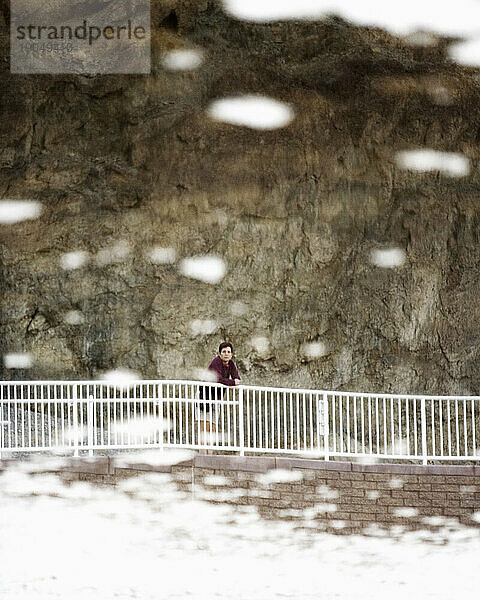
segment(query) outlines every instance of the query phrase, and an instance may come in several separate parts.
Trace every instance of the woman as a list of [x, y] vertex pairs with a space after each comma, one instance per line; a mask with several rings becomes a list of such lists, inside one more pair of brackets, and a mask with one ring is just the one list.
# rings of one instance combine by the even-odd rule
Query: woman
[[[218, 355], [213, 359], [207, 369], [212, 372], [212, 379], [218, 383], [228, 386], [235, 386], [240, 384], [240, 378], [237, 367], [232, 359], [233, 353], [233, 347], [231, 343], [227, 342], [222, 342], [219, 346]], [[213, 407], [218, 406], [218, 401], [223, 401], [223, 387], [204, 385], [199, 388], [199, 399], [205, 401], [199, 403], [200, 413], [200, 420], [204, 422], [201, 424], [202, 432], [211, 434], [216, 431], [215, 419], [213, 413]], [[216, 409], [221, 414], [221, 406]]]

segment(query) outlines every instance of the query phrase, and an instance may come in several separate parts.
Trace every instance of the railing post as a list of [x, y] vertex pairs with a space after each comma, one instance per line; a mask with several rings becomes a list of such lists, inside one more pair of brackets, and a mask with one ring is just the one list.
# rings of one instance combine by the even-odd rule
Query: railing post
[[244, 430], [244, 417], [243, 394], [243, 388], [244, 387], [240, 386], [238, 391], [239, 397], [239, 436], [240, 452], [240, 456], [244, 456], [245, 449]]
[[164, 413], [163, 406], [163, 386], [161, 382], [157, 387], [157, 391], [158, 407], [160, 423], [159, 440], [160, 449], [163, 451], [164, 449], [164, 420], [163, 411]]
[[329, 461], [329, 419], [328, 400], [328, 396], [326, 392], [323, 392], [323, 410], [324, 416], [323, 414], [324, 422], [324, 457], [326, 461]]
[[425, 398], [421, 398], [421, 424], [422, 446], [422, 456], [423, 460], [422, 461], [424, 465], [427, 465], [427, 434], [426, 413]]
[[73, 416], [74, 448], [74, 456], [77, 457], [79, 456], [79, 449], [78, 414], [78, 387], [75, 383], [72, 387], [72, 394], [73, 398], [72, 407]]
[[94, 433], [93, 422], [94, 399], [92, 395], [89, 395], [87, 405], [87, 433], [89, 452], [88, 450], [89, 456], [93, 456]]

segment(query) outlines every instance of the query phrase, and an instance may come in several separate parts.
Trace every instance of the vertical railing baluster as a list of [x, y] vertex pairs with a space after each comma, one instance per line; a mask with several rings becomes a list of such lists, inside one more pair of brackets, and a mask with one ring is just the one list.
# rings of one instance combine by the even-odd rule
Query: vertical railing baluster
[[330, 458], [329, 451], [329, 415], [328, 394], [325, 392], [323, 392], [323, 410], [324, 432], [323, 438], [324, 440], [324, 457], [327, 462]]
[[421, 398], [421, 424], [422, 446], [422, 461], [425, 466], [428, 462], [427, 457], [427, 430], [426, 415], [425, 398]]
[[240, 456], [244, 456], [245, 452], [244, 426], [244, 392], [243, 387], [240, 386], [238, 393], [239, 420], [239, 445], [240, 447], [239, 452]]

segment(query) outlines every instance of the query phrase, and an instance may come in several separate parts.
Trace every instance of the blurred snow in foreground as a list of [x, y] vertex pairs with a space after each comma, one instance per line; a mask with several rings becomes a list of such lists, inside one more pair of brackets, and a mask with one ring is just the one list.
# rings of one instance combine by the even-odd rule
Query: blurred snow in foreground
[[448, 53], [451, 59], [463, 65], [476, 67], [480, 66], [480, 39], [473, 39], [450, 46]]
[[82, 324], [85, 320], [84, 316], [80, 311], [76, 310], [72, 310], [70, 311], [69, 311], [65, 314], [64, 319], [65, 323], [66, 323], [70, 325], [78, 325]]
[[133, 382], [141, 379], [138, 373], [134, 371], [127, 369], [117, 368], [119, 369], [110, 370], [102, 374], [101, 379], [105, 380], [116, 385], [123, 386], [128, 386]]
[[224, 277], [226, 270], [226, 265], [223, 259], [218, 256], [210, 254], [192, 257], [191, 258], [183, 259], [180, 264], [180, 272], [185, 276], [209, 283], [214, 284], [219, 283]]
[[428, 171], [439, 171], [447, 176], [454, 177], [462, 177], [468, 175], [470, 168], [470, 163], [468, 159], [459, 153], [452, 153], [436, 151], [431, 149], [420, 149], [422, 150], [403, 151], [396, 154], [396, 161], [399, 167], [419, 172]]
[[3, 359], [5, 368], [9, 369], [10, 368], [14, 369], [15, 368], [19, 369], [26, 368], [31, 368], [33, 364], [33, 359], [31, 355], [27, 353], [9, 353], [5, 354]]
[[371, 253], [370, 259], [373, 264], [379, 267], [390, 268], [394, 268], [403, 265], [406, 259], [406, 255], [404, 250], [400, 248], [389, 248], [387, 249], [374, 249]]
[[88, 252], [84, 251], [75, 251], [73, 252], [65, 253], [61, 255], [60, 262], [63, 269], [68, 270], [73, 270], [79, 268], [83, 266], [87, 263], [89, 256]]
[[185, 49], [178, 49], [170, 51], [163, 56], [162, 61], [162, 65], [168, 70], [190, 70], [198, 68], [203, 63], [203, 55], [199, 50]]
[[316, 342], [307, 342], [302, 345], [301, 351], [304, 356], [308, 358], [317, 358], [321, 357], [325, 355], [327, 351], [326, 345], [323, 342], [320, 341]]
[[[56, 476], [47, 473], [32, 477], [23, 470], [10, 467], [0, 475], [0, 563], [2, 567], [0, 595], [18, 600], [52, 599], [84, 600], [95, 598], [154, 600], [161, 598], [208, 600], [217, 597], [227, 600], [275, 599], [308, 600], [343, 598], [350, 600], [401, 600], [412, 598], [477, 600], [479, 580], [476, 567], [480, 550], [479, 530], [465, 526], [439, 523], [439, 533], [423, 530], [408, 533], [398, 526], [389, 538], [388, 532], [372, 525], [366, 531], [370, 536], [337, 536], [313, 530], [317, 510], [294, 511], [301, 517], [301, 529], [294, 520], [262, 520], [253, 506], [233, 506], [229, 504], [211, 504], [198, 500], [208, 492], [212, 498], [234, 499], [236, 490], [205, 490], [197, 484], [194, 492], [178, 490], [169, 475], [153, 473], [121, 482], [117, 488], [96, 488], [80, 481], [66, 488]], [[331, 524], [341, 529], [345, 523], [334, 519]], [[327, 503], [323, 512], [330, 513]]]
[[473, 0], [442, 1], [434, 0], [403, 0], [403, 2], [391, 2], [383, 0], [363, 0], [359, 2], [351, 0], [222, 0], [227, 13], [239, 19], [260, 22], [274, 21], [288, 19], [322, 19], [331, 15], [337, 15], [357, 25], [377, 27], [383, 28], [394, 34], [406, 35], [419, 31], [434, 32], [441, 35], [452, 36], [474, 35], [478, 33], [480, 18], [480, 2]]
[[131, 248], [129, 243], [125, 240], [120, 240], [108, 248], [103, 249], [99, 251], [96, 256], [96, 261], [99, 266], [104, 266], [113, 263], [117, 263], [121, 262], [127, 258], [131, 252]]
[[294, 113], [291, 107], [287, 104], [259, 95], [245, 95], [241, 96], [225, 98], [213, 101], [208, 110], [209, 116], [215, 120], [262, 130], [274, 129], [284, 127], [290, 123], [294, 117]]
[[14, 224], [26, 220], [38, 218], [41, 214], [42, 210], [42, 206], [39, 202], [23, 200], [0, 200], [0, 224]]
[[189, 322], [189, 327], [190, 331], [193, 336], [202, 335], [208, 335], [213, 333], [217, 328], [217, 324], [215, 320], [209, 319], [202, 320], [200, 319], [196, 319]]
[[171, 264], [175, 262], [176, 258], [176, 249], [169, 247], [162, 247], [156, 246], [150, 250], [147, 254], [147, 258], [153, 263], [158, 264]]
[[255, 336], [251, 338], [250, 343], [254, 350], [261, 355], [266, 355], [269, 351], [270, 343], [267, 337], [261, 336]]

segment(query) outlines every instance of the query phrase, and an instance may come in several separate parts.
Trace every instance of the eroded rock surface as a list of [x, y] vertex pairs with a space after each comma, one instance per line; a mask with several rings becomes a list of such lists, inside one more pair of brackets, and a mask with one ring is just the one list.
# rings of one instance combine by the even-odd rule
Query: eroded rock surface
[[[206, 366], [223, 338], [232, 340], [245, 383], [410, 393], [480, 393], [479, 208], [479, 79], [476, 71], [453, 64], [447, 56], [448, 39], [422, 48], [378, 30], [354, 27], [336, 18], [315, 22], [249, 24], [227, 17], [216, 2], [152, 2], [152, 72], [150, 76], [11, 75], [9, 71], [8, 8], [3, 2], [0, 145], [0, 196], [38, 200], [45, 206], [41, 218], [14, 225], [0, 225], [2, 274], [1, 323], [2, 352], [32, 352], [35, 364], [29, 370], [2, 369], [1, 379], [92, 378], [115, 367], [132, 368], [144, 378], [192, 378], [196, 367]], [[205, 113], [212, 99], [241, 93], [264, 94], [290, 104], [297, 114], [292, 124], [280, 130], [260, 131], [212, 121]], [[397, 150], [425, 147], [462, 154], [471, 160], [471, 175], [460, 178], [401, 170], [394, 161]], [[184, 277], [177, 268], [182, 258], [206, 254], [217, 254], [227, 263], [227, 274], [219, 284], [211, 284]], [[163, 54], [174, 47], [203, 49], [205, 62], [195, 71], [175, 72], [162, 68]], [[405, 249], [406, 262], [397, 268], [380, 268], [369, 261], [372, 250], [386, 246]], [[155, 246], [176, 249], [175, 263], [153, 264], [147, 254]], [[63, 254], [78, 251], [88, 252], [86, 264], [70, 271], [60, 266]], [[219, 327], [211, 334], [192, 333], [191, 320], [214, 319]], [[303, 343], [322, 340], [328, 351], [321, 357], [303, 356]], [[250, 344], [253, 336], [268, 337], [271, 346], [261, 353]], [[83, 322], [71, 325], [64, 319], [69, 310], [82, 312]], [[118, 257], [114, 250], [120, 242], [124, 250]]]

